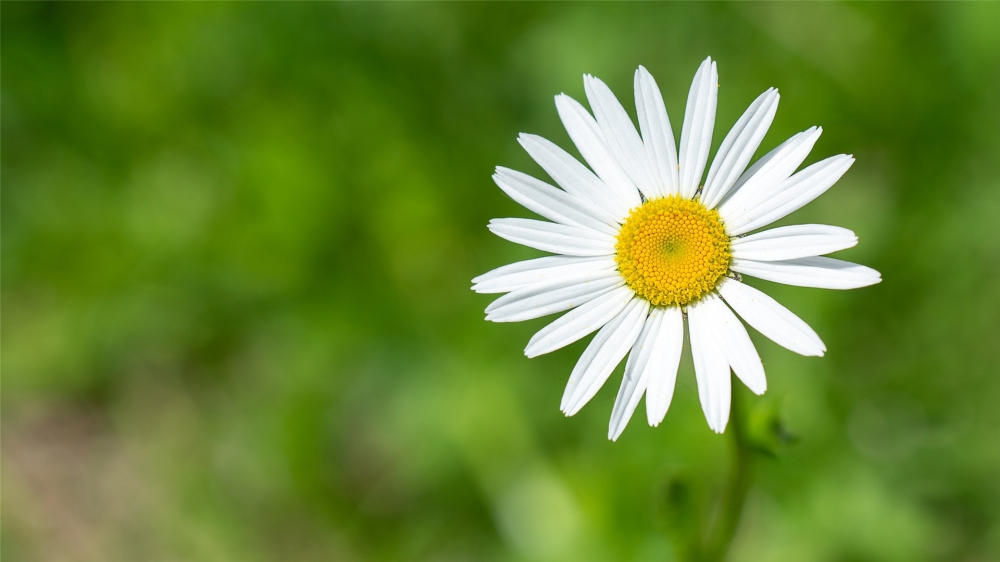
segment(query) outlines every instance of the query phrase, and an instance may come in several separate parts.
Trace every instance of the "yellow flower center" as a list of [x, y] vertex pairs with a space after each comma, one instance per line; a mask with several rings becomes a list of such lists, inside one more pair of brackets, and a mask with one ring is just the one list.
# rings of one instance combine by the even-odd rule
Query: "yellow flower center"
[[626, 284], [640, 296], [657, 306], [684, 305], [696, 301], [712, 291], [728, 269], [731, 257], [730, 241], [718, 212], [707, 208], [698, 201], [673, 196], [649, 200], [631, 211], [617, 237], [615, 261]]

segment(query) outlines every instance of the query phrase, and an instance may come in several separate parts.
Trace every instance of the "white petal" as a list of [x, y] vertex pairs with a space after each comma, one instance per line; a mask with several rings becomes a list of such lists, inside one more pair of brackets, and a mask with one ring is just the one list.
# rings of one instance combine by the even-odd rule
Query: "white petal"
[[727, 425], [731, 402], [731, 382], [729, 365], [710, 332], [710, 323], [703, 301], [688, 306], [688, 323], [690, 334], [692, 355], [700, 401], [710, 428], [717, 433], [722, 433]]
[[705, 297], [703, 303], [706, 313], [704, 317], [710, 328], [710, 333], [714, 336], [717, 347], [722, 351], [735, 374], [756, 394], [760, 395], [764, 393], [767, 385], [764, 369], [759, 356], [745, 328], [736, 316], [719, 297], [713, 294]]
[[692, 198], [698, 189], [708, 158], [715, 122], [718, 87], [718, 77], [716, 65], [709, 56], [700, 66], [694, 78], [688, 95], [681, 137], [679, 157], [679, 181], [680, 193], [683, 197]]
[[780, 184], [791, 176], [808, 155], [822, 133], [822, 128], [813, 127], [805, 131], [794, 135], [762, 158], [741, 175], [734, 186], [718, 206], [720, 212], [725, 220], [733, 220], [742, 212], [753, 208], [772, 195]]
[[487, 227], [494, 233], [503, 238], [516, 243], [541, 250], [571, 256], [598, 256], [614, 254], [615, 238], [589, 229], [529, 219], [507, 218], [491, 220]]
[[737, 235], [766, 226], [782, 218], [804, 206], [823, 193], [839, 180], [842, 175], [850, 168], [854, 161], [852, 157], [845, 155], [839, 155], [824, 160], [808, 167], [781, 183], [770, 197], [751, 208], [742, 209], [740, 215], [731, 221], [723, 216], [727, 226], [727, 231], [732, 235]]
[[590, 201], [608, 212], [604, 221], [613, 226], [622, 223], [628, 215], [630, 208], [627, 203], [590, 170], [561, 148], [540, 136], [522, 133], [518, 138], [519, 143], [550, 176], [561, 187], [567, 192]]
[[599, 217], [604, 213], [595, 205], [521, 172], [502, 167], [497, 167], [493, 179], [500, 188], [515, 201], [530, 210], [552, 221], [563, 224], [587, 228], [613, 236], [617, 235], [619, 229], [603, 222]]
[[623, 284], [621, 277], [614, 273], [601, 277], [569, 276], [555, 280], [531, 285], [516, 290], [497, 299], [486, 308], [487, 320], [497, 322], [514, 322], [537, 318], [579, 306]]
[[761, 232], [742, 238], [733, 239], [731, 243], [732, 254], [735, 258], [765, 261], [777, 261], [822, 255], [856, 246], [858, 238], [851, 230], [835, 226], [811, 224], [812, 225], [796, 225], [776, 228]]
[[588, 346], [574, 368], [564, 393], [560, 409], [567, 415], [574, 415], [594, 396], [623, 357], [627, 354], [639, 335], [649, 308], [647, 300], [636, 297], [610, 322], [601, 329]]
[[508, 292], [535, 283], [549, 281], [569, 275], [584, 273], [603, 273], [616, 269], [616, 264], [611, 256], [591, 257], [547, 256], [506, 265], [474, 278], [472, 290], [478, 293], [499, 293]]
[[529, 342], [525, 350], [525, 355], [530, 358], [554, 351], [581, 339], [611, 321], [634, 297], [634, 292], [626, 286], [619, 286], [570, 311], [535, 334]]
[[635, 93], [637, 114], [643, 143], [653, 172], [658, 178], [662, 197], [679, 193], [679, 186], [677, 155], [675, 140], [661, 93], [654, 79], [644, 67], [640, 66], [635, 74]]
[[649, 360], [653, 350], [657, 333], [662, 322], [662, 315], [657, 314], [657, 308], [653, 308], [646, 320], [639, 336], [632, 348], [627, 359], [623, 379], [613, 409], [609, 425], [609, 439], [613, 441], [617, 440], [631, 418], [637, 405], [646, 389], [648, 379], [652, 371]]
[[774, 262], [733, 259], [730, 267], [733, 271], [771, 281], [796, 286], [833, 289], [852, 289], [871, 285], [881, 282], [881, 277], [877, 271], [862, 265], [826, 257], [809, 257], [798, 259]]
[[730, 190], [744, 170], [763, 139], [771, 124], [776, 113], [780, 96], [776, 90], [772, 88], [760, 95], [749, 107], [734, 126], [723, 141], [714, 159], [707, 176], [700, 201], [708, 208], [714, 208]]
[[624, 108], [604, 82], [594, 76], [584, 75], [585, 91], [608, 148], [619, 164], [632, 181], [647, 198], [660, 196], [660, 187], [649, 165], [644, 145], [633, 123]]
[[817, 334], [800, 318], [766, 294], [746, 284], [730, 279], [725, 279], [718, 287], [718, 291], [730, 306], [750, 325], [762, 334], [785, 348], [805, 356], [823, 356], [826, 350], [825, 346]]
[[721, 212], [721, 206], [737, 195], [749, 180], [756, 178], [755, 183], [776, 185], [792, 174], [793, 169], [779, 179], [780, 173], [788, 166], [778, 166], [778, 162], [783, 162], [794, 150], [810, 140], [811, 136], [815, 134], [817, 130], [822, 131], [817, 127], [812, 127], [807, 130], [794, 135], [759, 159], [741, 174], [727, 195], [723, 197], [722, 201], [718, 206]]
[[626, 205], [630, 209], [640, 205], [641, 199], [636, 188], [608, 150], [598, 124], [583, 106], [565, 94], [556, 95], [557, 110], [568, 133], [581, 154], [597, 175], [607, 186], [611, 188]]
[[683, 315], [679, 307], [656, 308], [663, 317], [663, 322], [657, 335], [654, 354], [649, 366], [653, 371], [648, 380], [646, 402], [647, 422], [655, 428], [663, 419], [670, 406], [674, 392], [677, 373], [682, 352], [684, 335]]

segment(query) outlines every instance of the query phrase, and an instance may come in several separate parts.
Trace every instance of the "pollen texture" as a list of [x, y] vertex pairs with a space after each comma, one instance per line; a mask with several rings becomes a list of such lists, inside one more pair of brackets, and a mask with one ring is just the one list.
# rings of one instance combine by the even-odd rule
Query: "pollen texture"
[[617, 237], [615, 259], [620, 273], [629, 287], [656, 306], [683, 305], [696, 301], [712, 291], [728, 269], [731, 257], [730, 242], [718, 212], [707, 208], [698, 201], [671, 196], [649, 200], [631, 211]]

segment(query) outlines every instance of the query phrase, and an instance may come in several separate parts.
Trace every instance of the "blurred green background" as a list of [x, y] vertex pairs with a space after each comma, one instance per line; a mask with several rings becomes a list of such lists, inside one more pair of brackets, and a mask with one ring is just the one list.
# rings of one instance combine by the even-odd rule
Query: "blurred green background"
[[[537, 133], [569, 147], [552, 102], [559, 91], [583, 100], [582, 73], [603, 77], [632, 112], [632, 73], [642, 63], [657, 77], [678, 132], [689, 81], [706, 55], [718, 59], [721, 85], [715, 146], [756, 94], [773, 85], [783, 93], [778, 115], [760, 153], [814, 124], [826, 130], [807, 163], [841, 152], [855, 154], [858, 163], [829, 193], [783, 222], [838, 224], [856, 230], [862, 243], [840, 256], [881, 270], [882, 284], [846, 293], [757, 283], [812, 324], [830, 348], [825, 359], [802, 358], [754, 334], [770, 380], [763, 398], [737, 390], [762, 448], [731, 561], [1000, 561], [1000, 4], [170, 4], [2, 3], [2, 557], [13, 561], [677, 560], [675, 548], [696, 517], [708, 517], [728, 467], [730, 435], [713, 435], [700, 412], [689, 357], [684, 358], [672, 409], [658, 430], [646, 426], [643, 405], [618, 443], [606, 440], [607, 425], [621, 370], [579, 415], [567, 419], [557, 410], [563, 386], [586, 341], [531, 361], [521, 355], [525, 343], [549, 319], [498, 325], [482, 321], [490, 297], [469, 291], [471, 277], [511, 261], [539, 255], [488, 234], [489, 218], [529, 215], [491, 184], [491, 170], [501, 164], [545, 177], [514, 140], [519, 131]], [[794, 439], [775, 439], [778, 424]]]

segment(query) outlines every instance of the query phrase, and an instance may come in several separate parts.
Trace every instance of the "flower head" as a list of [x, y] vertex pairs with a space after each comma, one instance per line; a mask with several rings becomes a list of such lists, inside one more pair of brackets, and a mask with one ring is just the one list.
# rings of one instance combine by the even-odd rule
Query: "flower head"
[[718, 84], [716, 64], [709, 57], [698, 69], [689, 92], [678, 152], [662, 96], [652, 76], [641, 66], [635, 73], [635, 100], [639, 130], [607, 86], [597, 78], [585, 76], [585, 91], [593, 113], [562, 93], [555, 102], [564, 126], [589, 168], [553, 143], [524, 133], [517, 140], [562, 189], [510, 169], [498, 167], [493, 180], [511, 198], [549, 221], [516, 218], [491, 220], [489, 230], [508, 240], [554, 254], [505, 266], [473, 279], [475, 292], [506, 293], [486, 308], [488, 321], [521, 321], [569, 311], [533, 336], [524, 352], [529, 358], [553, 351], [598, 331], [571, 373], [560, 407], [568, 416], [576, 413], [594, 396], [626, 354], [625, 372], [612, 415], [608, 437], [618, 439], [644, 393], [648, 423], [656, 427], [663, 419], [671, 401], [687, 323], [700, 400], [710, 428], [721, 434], [729, 418], [732, 372], [757, 395], [767, 390], [763, 365], [740, 318], [776, 343], [805, 356], [823, 356], [826, 346], [807, 324], [766, 294], [741, 282], [741, 274], [785, 284], [845, 290], [879, 283], [880, 273], [867, 267], [821, 256], [856, 245], [857, 237], [848, 229], [823, 225], [786, 226], [749, 234], [792, 213], [828, 190], [855, 161], [848, 154], [830, 157], [796, 172], [823, 131], [816, 126], [794, 136], [746, 168], [775, 116], [779, 94], [771, 88], [755, 99], [722, 142], [702, 183], [713, 135]]

